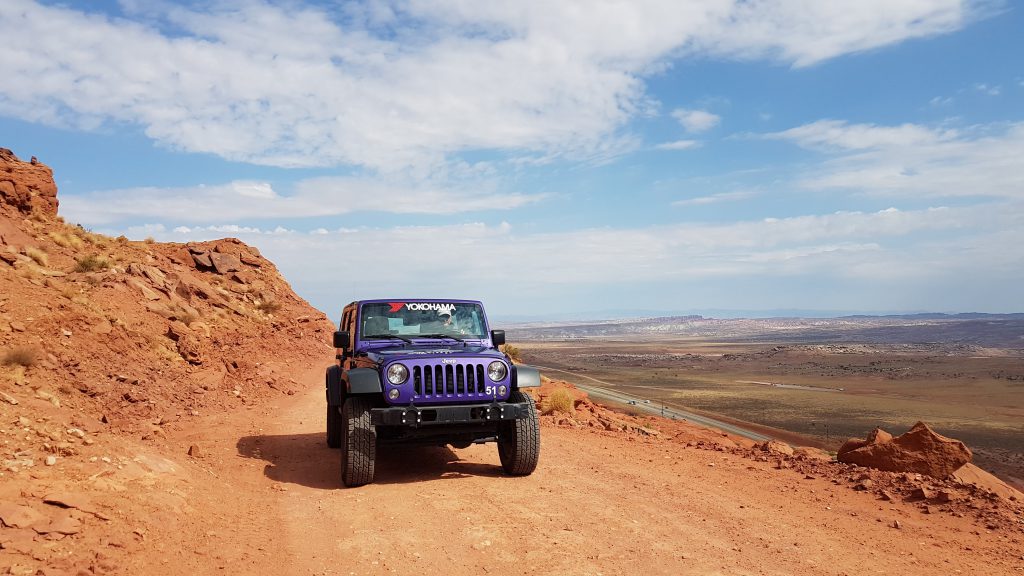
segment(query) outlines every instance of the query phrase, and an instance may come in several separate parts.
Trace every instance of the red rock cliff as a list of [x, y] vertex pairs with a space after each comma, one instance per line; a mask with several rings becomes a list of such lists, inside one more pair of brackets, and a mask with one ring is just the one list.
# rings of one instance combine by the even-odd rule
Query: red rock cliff
[[22, 162], [10, 149], [0, 148], [0, 205], [8, 205], [25, 214], [30, 214], [37, 211], [48, 216], [56, 216], [58, 208], [57, 189], [51, 169], [34, 158], [29, 162]]

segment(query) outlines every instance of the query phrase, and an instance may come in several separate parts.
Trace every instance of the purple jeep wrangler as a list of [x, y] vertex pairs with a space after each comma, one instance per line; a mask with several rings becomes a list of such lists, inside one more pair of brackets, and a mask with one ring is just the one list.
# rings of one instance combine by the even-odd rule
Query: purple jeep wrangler
[[504, 330], [490, 330], [481, 302], [465, 300], [369, 300], [354, 302], [344, 308], [339, 330], [334, 333], [337, 363], [326, 370], [327, 444], [341, 450], [341, 479], [346, 487], [360, 486], [373, 481], [377, 445], [387, 443], [419, 443], [462, 448], [474, 443], [497, 442], [502, 468], [509, 475], [529, 475], [536, 469], [540, 447], [538, 421], [533, 399], [521, 389], [541, 385], [537, 369], [512, 363], [497, 347], [505, 342]]

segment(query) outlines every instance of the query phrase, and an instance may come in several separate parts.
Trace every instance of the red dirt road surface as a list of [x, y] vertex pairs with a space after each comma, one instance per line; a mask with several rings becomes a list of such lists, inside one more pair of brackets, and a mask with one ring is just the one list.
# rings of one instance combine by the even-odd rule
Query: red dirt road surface
[[738, 455], [651, 439], [546, 425], [542, 430], [542, 464], [531, 477], [503, 477], [494, 444], [455, 450], [444, 448], [381, 448], [375, 484], [355, 489], [340, 489], [339, 454], [324, 443], [319, 369], [302, 379], [311, 384], [306, 392], [265, 408], [211, 417], [174, 438], [181, 448], [198, 442], [207, 456], [182, 463], [180, 476], [161, 479], [166, 490], [180, 493], [187, 509], [182, 524], [152, 538], [167, 543], [163, 550], [132, 558], [129, 572], [175, 574], [554, 574], [1020, 574], [1024, 568], [1024, 546], [1020, 529], [985, 530], [974, 518], [925, 513], [910, 503], [881, 501], [874, 495]]

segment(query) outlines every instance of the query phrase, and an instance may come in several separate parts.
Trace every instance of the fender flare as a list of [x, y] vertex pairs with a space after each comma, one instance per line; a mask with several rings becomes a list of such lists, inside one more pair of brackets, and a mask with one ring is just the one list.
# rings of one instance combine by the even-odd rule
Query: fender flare
[[341, 368], [337, 365], [332, 365], [326, 369], [326, 384], [327, 402], [329, 406], [341, 406], [344, 401], [344, 390], [341, 378]]
[[383, 388], [377, 370], [370, 368], [354, 368], [349, 370], [343, 377], [347, 394], [362, 394], [375, 393], [379, 394], [383, 392]]
[[517, 390], [522, 388], [537, 387], [541, 385], [540, 373], [537, 369], [529, 366], [521, 365], [512, 365], [512, 389]]

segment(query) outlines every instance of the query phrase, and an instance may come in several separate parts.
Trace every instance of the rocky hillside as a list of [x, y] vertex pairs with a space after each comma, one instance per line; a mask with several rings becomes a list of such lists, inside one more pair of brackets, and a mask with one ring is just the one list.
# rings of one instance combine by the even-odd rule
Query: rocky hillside
[[[0, 148], [0, 548], [35, 550], [30, 543], [57, 542], [64, 536], [81, 533], [89, 523], [123, 524], [120, 530], [104, 525], [104, 534], [144, 530], [146, 521], [126, 518], [134, 513], [130, 502], [118, 501], [118, 489], [95, 482], [109, 470], [158, 465], [135, 462], [135, 455], [166, 452], [164, 438], [205, 413], [238, 410], [256, 402], [296, 393], [300, 385], [284, 365], [324, 365], [332, 359], [328, 341], [332, 323], [295, 294], [273, 265], [254, 248], [234, 239], [186, 245], [110, 238], [67, 223], [58, 216], [57, 190], [50, 169], [37, 161], [22, 162], [8, 150]], [[62, 503], [42, 503], [44, 486], [64, 486]], [[66, 552], [96, 545], [84, 535], [63, 547]]]

